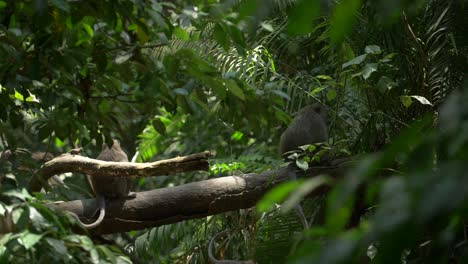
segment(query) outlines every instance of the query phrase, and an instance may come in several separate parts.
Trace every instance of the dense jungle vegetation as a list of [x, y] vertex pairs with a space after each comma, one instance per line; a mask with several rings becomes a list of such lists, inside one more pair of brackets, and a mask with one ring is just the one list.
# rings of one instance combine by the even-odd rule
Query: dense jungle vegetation
[[[216, 259], [253, 261], [257, 263], [468, 263], [468, 38], [468, 2], [464, 0], [272, 0], [162, 0], [2, 0], [0, 9], [0, 263], [209, 263], [209, 245], [212, 240]], [[252, 206], [240, 206], [218, 213], [208, 213], [165, 224], [153, 224], [133, 231], [99, 234], [81, 229], [72, 215], [49, 206], [56, 201], [79, 201], [95, 197], [84, 175], [75, 171], [59, 173], [40, 192], [30, 189], [30, 182], [48, 161], [78, 147], [82, 148], [80, 155], [95, 158], [104, 144], [118, 138], [131, 161], [145, 163], [208, 151], [213, 153], [207, 170], [133, 179], [136, 193], [158, 189], [176, 190], [175, 186], [215, 179], [242, 179], [245, 174], [256, 176], [285, 167], [278, 150], [280, 136], [300, 109], [313, 102], [327, 105], [329, 138], [323, 149], [328, 150], [327, 159], [351, 161], [337, 175], [325, 172], [276, 185]], [[297, 155], [296, 165], [302, 169], [319, 168], [309, 155]], [[304, 230], [294, 210], [300, 201], [311, 226]], [[174, 208], [189, 208], [200, 199], [195, 196], [185, 201], [175, 200], [169, 205]], [[246, 191], [228, 198], [245, 200]], [[211, 239], [225, 229], [216, 241]], [[213, 190], [224, 188], [213, 184]]]

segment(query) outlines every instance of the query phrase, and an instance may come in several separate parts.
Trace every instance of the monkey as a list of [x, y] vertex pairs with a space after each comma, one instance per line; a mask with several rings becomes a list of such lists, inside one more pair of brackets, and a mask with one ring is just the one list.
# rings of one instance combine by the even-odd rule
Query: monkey
[[[321, 104], [315, 103], [304, 107], [302, 110], [301, 109], [286, 130], [281, 134], [279, 150], [282, 155], [290, 151], [296, 150], [299, 146], [325, 142], [328, 140], [327, 118], [327, 108]], [[305, 216], [301, 205], [299, 203], [295, 209], [305, 230], [309, 228], [309, 224]], [[297, 180], [295, 163], [291, 162], [288, 166], [289, 172], [289, 176], [292, 181]]]
[[256, 263], [251, 260], [242, 261], [230, 260], [218, 260], [215, 258], [213, 253], [214, 249], [214, 244], [216, 239], [222, 235], [228, 232], [228, 230], [226, 229], [216, 234], [210, 241], [208, 248], [208, 256], [212, 264], [254, 264]]
[[299, 111], [297, 115], [289, 126], [280, 137], [280, 153], [283, 154], [290, 151], [296, 150], [299, 146], [316, 143], [326, 142], [328, 139], [328, 131], [326, 122], [327, 118], [327, 111], [326, 107], [318, 103], [314, 103], [305, 107]]
[[[90, 183], [93, 190], [96, 195], [99, 209], [99, 215], [96, 221], [90, 224], [85, 224], [79, 221], [81, 225], [88, 229], [97, 227], [104, 219], [106, 207], [106, 198], [133, 198], [137, 195], [130, 191], [132, 179], [128, 178], [112, 177], [100, 177], [87, 175], [87, 178]], [[128, 162], [128, 158], [125, 152], [121, 149], [119, 140], [114, 139], [112, 147], [110, 148], [104, 143], [100, 154], [96, 159], [105, 161]]]

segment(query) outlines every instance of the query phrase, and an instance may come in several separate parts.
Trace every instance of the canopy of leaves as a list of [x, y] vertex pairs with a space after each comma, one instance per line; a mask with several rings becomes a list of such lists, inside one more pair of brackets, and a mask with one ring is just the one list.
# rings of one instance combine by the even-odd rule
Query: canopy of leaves
[[[317, 1], [300, 0], [166, 1], [17, 0], [0, 2], [0, 217], [0, 263], [82, 263], [121, 262], [207, 263], [207, 242], [221, 229], [235, 230], [221, 253], [227, 259], [254, 259], [259, 263], [449, 263], [463, 263], [468, 251], [465, 226], [468, 200], [467, 156], [468, 152], [468, 29], [467, 2], [462, 0], [374, 1], [369, 0]], [[96, 157], [102, 143], [118, 138], [129, 155], [142, 162], [209, 150], [216, 152], [210, 172], [138, 181], [138, 191], [166, 187], [213, 177], [261, 171], [278, 167], [282, 162], [277, 147], [280, 136], [296, 112], [306, 105], [319, 101], [330, 108], [330, 144], [334, 157], [351, 156], [358, 160], [352, 170], [341, 179], [329, 181], [324, 177], [284, 185], [267, 195], [260, 208], [270, 208], [297, 190], [284, 207], [288, 208], [306, 193], [321, 184], [329, 184], [331, 189], [326, 197], [308, 199], [303, 203], [307, 216], [315, 219], [311, 229], [302, 232], [295, 214], [279, 214], [274, 209], [261, 215], [251, 209], [105, 238], [93, 238], [74, 234], [75, 219], [54, 211], [43, 204], [51, 201], [81, 199], [92, 193], [80, 175], [59, 175], [65, 184], [44, 193], [29, 193], [26, 189], [28, 181], [44, 161], [78, 146], [83, 147], [86, 155]], [[305, 169], [309, 160], [297, 160]], [[112, 246], [101, 243], [112, 239]]]

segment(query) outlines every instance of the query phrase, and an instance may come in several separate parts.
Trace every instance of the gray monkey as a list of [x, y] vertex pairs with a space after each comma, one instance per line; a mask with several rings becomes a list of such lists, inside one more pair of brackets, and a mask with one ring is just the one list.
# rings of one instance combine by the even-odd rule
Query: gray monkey
[[289, 151], [295, 150], [300, 146], [309, 144], [325, 142], [328, 140], [327, 117], [327, 108], [321, 104], [315, 103], [305, 107], [299, 111], [297, 115], [289, 126], [281, 136], [280, 143], [280, 153], [283, 154]]
[[[90, 224], [81, 223], [84, 227], [89, 229], [97, 227], [104, 219], [106, 208], [106, 198], [134, 198], [136, 193], [130, 192], [132, 185], [132, 179], [127, 177], [126, 178], [116, 177], [99, 177], [86, 175], [89, 181], [98, 201], [99, 213], [98, 219], [94, 222]], [[110, 149], [104, 142], [102, 150], [98, 157], [96, 159], [105, 161], [128, 162], [128, 158], [125, 152], [121, 149], [119, 140], [114, 139], [112, 147]]]
[[[327, 108], [321, 104], [315, 103], [305, 107], [299, 111], [297, 115], [287, 129], [282, 133], [280, 140], [280, 153], [284, 155], [287, 152], [295, 150], [300, 146], [305, 145], [325, 142], [328, 140], [327, 117]], [[295, 209], [305, 229], [309, 228], [309, 224], [305, 216], [301, 205], [298, 204]], [[291, 180], [297, 180], [295, 163], [290, 163], [288, 167]]]

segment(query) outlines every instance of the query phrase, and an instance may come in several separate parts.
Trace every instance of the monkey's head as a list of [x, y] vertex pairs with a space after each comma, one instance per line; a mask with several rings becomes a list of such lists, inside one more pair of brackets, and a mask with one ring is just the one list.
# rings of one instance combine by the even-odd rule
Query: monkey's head
[[113, 139], [113, 148], [115, 146], [116, 147], [120, 147], [120, 141], [117, 139]]
[[[112, 148], [113, 147], [120, 147], [120, 141], [117, 139], [113, 139], [112, 144], [110, 147]], [[109, 149], [109, 145], [105, 142], [106, 143], [103, 143], [102, 147], [102, 151], [108, 150]]]
[[[299, 115], [307, 113], [314, 112], [320, 115], [327, 124], [328, 122], [328, 107], [319, 103], [314, 103], [303, 108], [299, 114], [297, 115]], [[307, 116], [309, 116], [308, 114]]]

